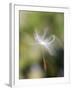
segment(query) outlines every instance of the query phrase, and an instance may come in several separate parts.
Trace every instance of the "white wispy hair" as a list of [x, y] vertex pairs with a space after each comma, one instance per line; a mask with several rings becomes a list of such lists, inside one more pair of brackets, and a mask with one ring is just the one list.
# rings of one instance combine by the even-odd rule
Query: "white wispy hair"
[[42, 34], [40, 34], [36, 31], [35, 30], [34, 36], [36, 43], [34, 44], [39, 45], [45, 46], [43, 47], [48, 51], [50, 55], [55, 55], [56, 53], [56, 49], [55, 51], [56, 47], [56, 41], [55, 43], [56, 36], [54, 35], [52, 35], [48, 37], [46, 37], [47, 31], [43, 32], [45, 33], [41, 35]]

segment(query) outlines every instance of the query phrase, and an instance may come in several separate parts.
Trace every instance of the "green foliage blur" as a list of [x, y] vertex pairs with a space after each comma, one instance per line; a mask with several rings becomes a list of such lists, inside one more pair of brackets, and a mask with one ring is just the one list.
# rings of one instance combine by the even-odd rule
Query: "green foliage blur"
[[[63, 44], [64, 46], [64, 13], [54, 12], [48, 12], [28, 11], [20, 10], [19, 13], [19, 78], [22, 79], [34, 78], [38, 78], [53, 77], [64, 76], [64, 57], [63, 59], [64, 54], [63, 49], [64, 49]], [[34, 33], [37, 28], [37, 30], [38, 32], [43, 33], [46, 27], [47, 29], [48, 27], [48, 32], [52, 34], [53, 34], [59, 38], [61, 43], [62, 43], [62, 47], [58, 50], [57, 56], [52, 56], [48, 54], [50, 53], [45, 52], [45, 49], [43, 53], [42, 52], [41, 47], [37, 45], [35, 46], [34, 46], [30, 44], [35, 42], [34, 37]], [[45, 60], [46, 60], [45, 65], [46, 66], [46, 70], [45, 72], [44, 68], [43, 55]]]

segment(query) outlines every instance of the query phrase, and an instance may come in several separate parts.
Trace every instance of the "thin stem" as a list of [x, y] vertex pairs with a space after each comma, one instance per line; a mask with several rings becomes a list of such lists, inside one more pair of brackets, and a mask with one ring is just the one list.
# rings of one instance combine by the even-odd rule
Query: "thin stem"
[[46, 63], [46, 61], [43, 54], [43, 64], [45, 72], [46, 72], [47, 68]]
[[42, 54], [43, 62], [44, 71], [46, 72], [47, 71], [47, 67], [46, 62], [44, 55], [44, 51], [41, 49], [42, 50]]

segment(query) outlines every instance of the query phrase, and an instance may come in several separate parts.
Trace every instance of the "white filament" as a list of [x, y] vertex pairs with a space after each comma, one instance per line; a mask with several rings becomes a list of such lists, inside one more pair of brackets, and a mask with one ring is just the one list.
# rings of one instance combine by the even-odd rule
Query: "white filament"
[[55, 39], [55, 35], [51, 35], [50, 37], [46, 38], [45, 39], [45, 34], [43, 35], [39, 35], [36, 31], [34, 35], [34, 36], [36, 43], [36, 44], [43, 45], [48, 51], [51, 55], [54, 55], [55, 54], [55, 50], [54, 46], [56, 45], [54, 45]]

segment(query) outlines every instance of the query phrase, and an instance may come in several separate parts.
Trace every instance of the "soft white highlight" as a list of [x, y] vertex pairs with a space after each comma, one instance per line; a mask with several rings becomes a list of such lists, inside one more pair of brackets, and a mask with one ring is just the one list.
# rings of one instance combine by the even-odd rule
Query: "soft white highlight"
[[36, 30], [34, 36], [36, 42], [36, 46], [38, 44], [44, 46], [44, 48], [48, 51], [50, 55], [55, 55], [56, 51], [55, 50], [55, 39], [56, 39], [55, 35], [52, 35], [48, 37], [46, 37], [46, 33], [48, 32], [44, 32], [43, 36], [42, 34], [41, 36]]

